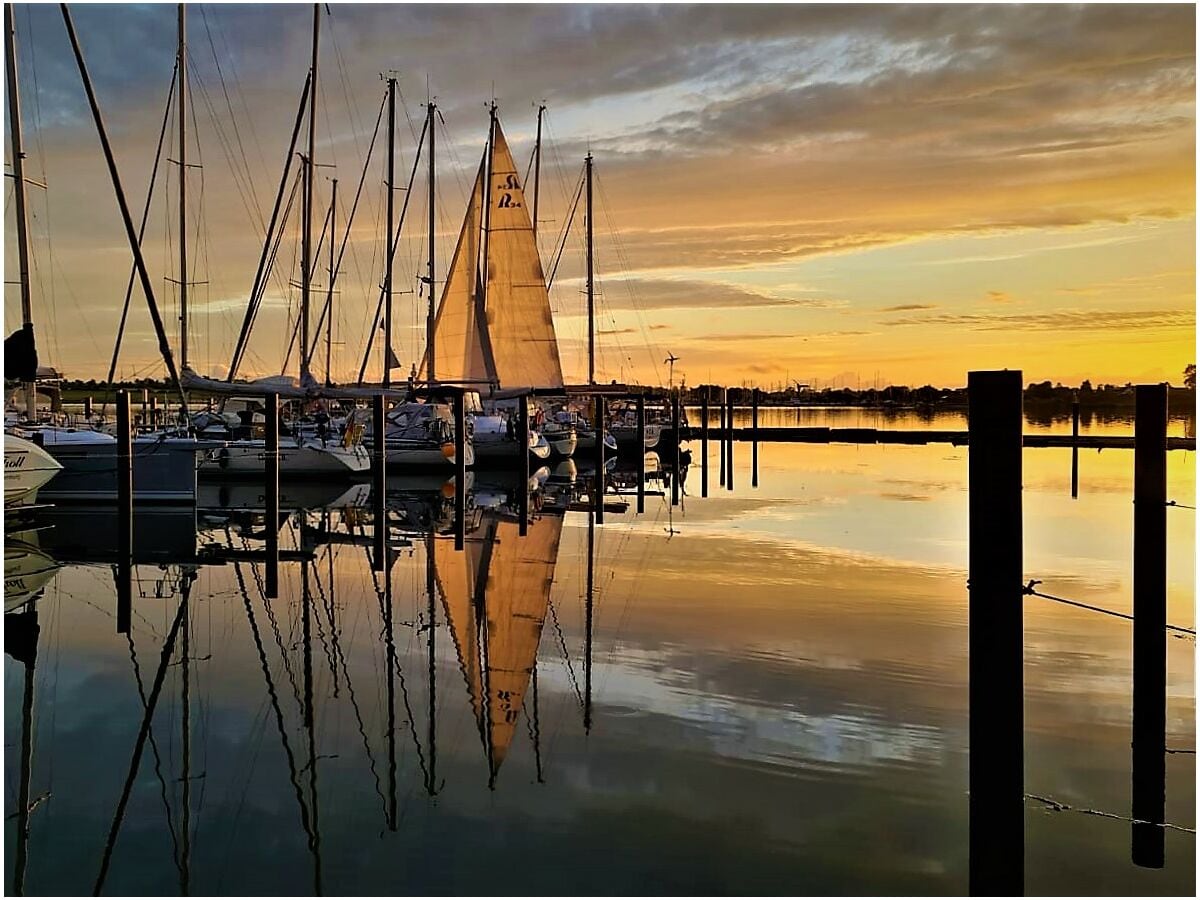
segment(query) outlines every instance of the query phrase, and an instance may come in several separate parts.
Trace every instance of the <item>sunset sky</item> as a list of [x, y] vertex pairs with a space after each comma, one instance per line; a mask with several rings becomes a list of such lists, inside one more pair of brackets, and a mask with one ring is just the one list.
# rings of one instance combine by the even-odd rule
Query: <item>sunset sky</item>
[[[1028, 381], [1179, 381], [1195, 346], [1195, 8], [1191, 6], [359, 6], [334, 4], [322, 20], [317, 156], [319, 212], [327, 208], [330, 177], [339, 178], [339, 223], [344, 223], [384, 90], [380, 72], [400, 73], [397, 185], [406, 185], [429, 86], [446, 121], [438, 136], [438, 279], [443, 277], [486, 135], [488, 101], [493, 95], [520, 168], [530, 159], [537, 102], [549, 106], [539, 237], [547, 270], [587, 151], [596, 157], [599, 378], [665, 384], [668, 351], [686, 382], [963, 385], [970, 368], [1021, 368]], [[311, 6], [189, 5], [194, 123], [189, 142], [192, 251], [192, 364], [201, 374], [224, 375], [240, 324], [309, 60]], [[28, 174], [49, 187], [31, 189], [35, 318], [42, 360], [74, 378], [104, 377], [131, 263], [129, 249], [57, 5], [16, 8]], [[72, 11], [136, 218], [140, 215], [175, 56], [175, 5], [80, 6]], [[383, 154], [378, 147], [337, 288], [333, 374], [340, 381], [357, 375], [382, 277]], [[297, 230], [290, 227], [242, 375], [278, 373], [299, 300]], [[415, 294], [424, 259], [426, 187], [421, 172], [397, 260], [396, 349], [405, 373], [422, 351], [424, 299]], [[551, 295], [565, 370], [570, 381], [586, 373], [581, 231], [568, 239]], [[176, 168], [167, 165], [143, 244], [159, 301], [172, 325], [176, 316]], [[119, 376], [162, 373], [142, 294], [136, 291]], [[6, 185], [5, 280], [16, 279], [11, 180]], [[18, 289], [5, 287], [5, 332], [21, 324]], [[315, 277], [323, 299], [325, 256]], [[380, 377], [376, 350], [367, 377]]]

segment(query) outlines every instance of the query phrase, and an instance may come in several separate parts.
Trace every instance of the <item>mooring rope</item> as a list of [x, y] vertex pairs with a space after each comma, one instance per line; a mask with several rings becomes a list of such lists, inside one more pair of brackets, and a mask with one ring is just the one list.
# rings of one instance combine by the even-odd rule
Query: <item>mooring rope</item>
[[[1030, 595], [1063, 603], [1077, 607], [1132, 621], [1134, 621], [1134, 615], [1103, 608], [1073, 600], [1037, 591], [1034, 587], [1042, 582], [1035, 579], [1031, 579], [1023, 588], [1022, 595]], [[1163, 626], [1168, 630], [1187, 634], [1195, 637], [1196, 630], [1174, 625], [1167, 624]]]

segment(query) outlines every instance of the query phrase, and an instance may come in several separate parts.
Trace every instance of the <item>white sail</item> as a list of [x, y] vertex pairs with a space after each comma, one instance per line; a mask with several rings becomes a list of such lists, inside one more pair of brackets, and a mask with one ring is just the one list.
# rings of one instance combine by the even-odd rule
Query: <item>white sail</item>
[[500, 125], [496, 121], [493, 140], [487, 244], [486, 318], [496, 375], [500, 388], [563, 387], [563, 378], [547, 289], [528, 208], [515, 164]]
[[[452, 260], [436, 317], [434, 330], [435, 350], [433, 375], [436, 380], [451, 382], [495, 382], [495, 374], [488, 365], [484, 350], [482, 330], [476, 316], [477, 306], [478, 263], [485, 160], [480, 166]], [[423, 379], [429, 377], [428, 348], [419, 368]]]

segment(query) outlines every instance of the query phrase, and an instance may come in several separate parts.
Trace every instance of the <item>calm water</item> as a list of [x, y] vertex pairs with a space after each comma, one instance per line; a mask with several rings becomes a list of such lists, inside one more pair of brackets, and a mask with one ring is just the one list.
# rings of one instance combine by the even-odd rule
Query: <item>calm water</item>
[[[150, 731], [104, 876], [106, 894], [232, 894], [966, 893], [967, 879], [967, 449], [938, 446], [760, 445], [760, 487], [751, 488], [750, 445], [736, 445], [734, 492], [720, 488], [713, 442], [707, 500], [694, 463], [680, 508], [650, 495], [644, 516], [612, 511], [592, 532], [592, 603], [588, 603], [589, 513], [543, 511], [522, 540], [511, 519], [490, 506], [505, 489], [477, 476], [466, 550], [456, 554], [449, 534], [430, 538], [401, 522], [450, 529], [453, 488], [416, 480], [394, 485], [391, 575], [371, 571], [369, 506], [294, 513], [280, 531], [282, 547], [310, 560], [281, 563], [279, 600], [264, 600], [262, 563], [229, 558], [229, 550], [262, 549], [262, 516], [223, 510], [139, 518], [141, 550], [162, 556], [136, 568], [132, 642], [115, 632], [114, 573], [103, 557], [105, 521], [94, 513], [55, 517], [56, 529], [30, 538], [52, 554], [97, 560], [58, 568], [36, 604], [40, 633], [33, 676], [32, 763], [26, 893], [79, 894], [94, 889], [167, 637], [178, 620]], [[1168, 827], [1163, 870], [1130, 863], [1130, 622], [1030, 597], [1025, 607], [1025, 791], [1073, 808], [1025, 802], [1027, 894], [1195, 894], [1195, 833]], [[1070, 450], [1025, 451], [1025, 570], [1045, 591], [1116, 610], [1130, 610], [1132, 452], [1081, 453], [1079, 499], [1070, 499]], [[25, 666], [5, 655], [6, 889], [14, 888]], [[1168, 637], [1168, 749], [1195, 749], [1194, 641]], [[1169, 509], [1169, 623], [1194, 628], [1194, 510]], [[1195, 829], [1195, 755], [1168, 753], [1166, 821]], [[956, 429], [962, 418], [870, 420], [857, 411], [800, 411], [802, 424]], [[1193, 454], [1170, 453], [1168, 496], [1195, 506]], [[210, 504], [257, 504], [256, 488], [205, 494]], [[225, 564], [180, 565], [209, 544]], [[1130, 423], [1095, 421], [1089, 429], [1131, 433]], [[763, 424], [797, 424], [790, 410], [764, 415]], [[314, 507], [338, 493], [307, 486]]]

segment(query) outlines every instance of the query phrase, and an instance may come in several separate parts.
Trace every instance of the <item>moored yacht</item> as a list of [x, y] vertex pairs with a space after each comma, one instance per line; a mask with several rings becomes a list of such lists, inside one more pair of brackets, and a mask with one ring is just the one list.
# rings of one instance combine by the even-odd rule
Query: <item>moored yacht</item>
[[5, 434], [4, 441], [5, 462], [4, 477], [4, 501], [6, 505], [17, 503], [32, 503], [36, 501], [38, 490], [62, 470], [63, 466], [43, 449], [30, 441], [12, 434]]

